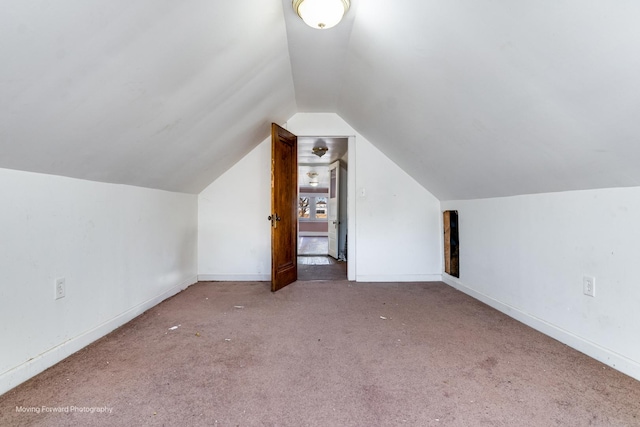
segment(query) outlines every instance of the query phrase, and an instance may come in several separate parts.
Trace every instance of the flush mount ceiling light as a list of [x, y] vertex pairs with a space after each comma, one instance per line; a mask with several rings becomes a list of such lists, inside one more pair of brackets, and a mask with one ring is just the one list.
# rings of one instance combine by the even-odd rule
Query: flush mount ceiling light
[[307, 175], [310, 179], [309, 181], [309, 185], [313, 187], [318, 186], [319, 183], [317, 178], [318, 174], [317, 172], [308, 172]]
[[326, 147], [314, 147], [312, 150], [313, 154], [317, 155], [318, 157], [322, 157], [329, 149]]
[[306, 24], [317, 29], [328, 29], [338, 24], [350, 7], [350, 0], [293, 0], [293, 8]]

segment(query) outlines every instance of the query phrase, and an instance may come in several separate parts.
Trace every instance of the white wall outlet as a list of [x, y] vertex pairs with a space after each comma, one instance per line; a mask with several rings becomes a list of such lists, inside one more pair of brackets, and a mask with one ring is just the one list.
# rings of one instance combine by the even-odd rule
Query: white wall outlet
[[66, 287], [65, 278], [57, 278], [55, 281], [55, 300], [57, 300], [65, 297], [66, 291]]
[[591, 276], [584, 276], [583, 279], [583, 293], [588, 296], [595, 297], [595, 278]]

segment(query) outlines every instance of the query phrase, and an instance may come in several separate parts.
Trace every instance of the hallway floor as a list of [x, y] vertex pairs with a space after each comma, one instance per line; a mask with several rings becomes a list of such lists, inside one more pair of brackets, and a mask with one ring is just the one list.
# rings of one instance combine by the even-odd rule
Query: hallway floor
[[328, 237], [324, 236], [298, 236], [298, 255], [328, 255]]
[[298, 281], [334, 280], [338, 281], [347, 279], [347, 262], [339, 261], [328, 255], [328, 237], [316, 236], [301, 236], [298, 240], [298, 255], [297, 259], [298, 267]]

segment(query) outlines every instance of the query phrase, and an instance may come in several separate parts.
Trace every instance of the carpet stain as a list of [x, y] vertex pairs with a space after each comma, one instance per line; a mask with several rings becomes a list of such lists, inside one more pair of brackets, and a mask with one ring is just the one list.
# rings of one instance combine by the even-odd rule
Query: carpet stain
[[492, 373], [493, 369], [498, 365], [498, 361], [497, 358], [493, 357], [488, 357], [482, 361], [478, 363], [478, 366], [482, 369], [490, 373]]

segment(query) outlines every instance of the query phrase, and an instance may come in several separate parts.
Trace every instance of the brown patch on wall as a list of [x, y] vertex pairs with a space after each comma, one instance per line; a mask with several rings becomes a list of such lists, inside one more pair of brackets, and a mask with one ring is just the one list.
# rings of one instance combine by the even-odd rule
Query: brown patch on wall
[[299, 193], [328, 193], [328, 188], [324, 187], [320, 188], [321, 187], [300, 187], [299, 189]]
[[328, 232], [328, 221], [299, 221], [299, 232]]
[[449, 275], [459, 278], [459, 242], [458, 219], [458, 211], [445, 211], [443, 214], [444, 236], [445, 271]]

